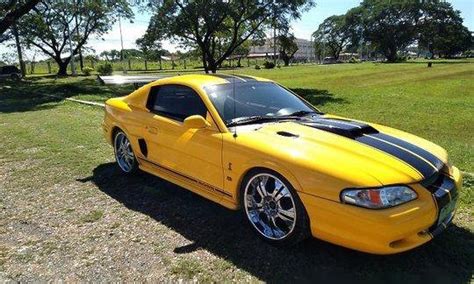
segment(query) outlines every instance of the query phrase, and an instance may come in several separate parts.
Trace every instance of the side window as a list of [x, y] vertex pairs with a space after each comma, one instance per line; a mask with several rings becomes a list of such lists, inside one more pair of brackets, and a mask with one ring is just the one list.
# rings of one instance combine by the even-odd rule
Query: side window
[[174, 119], [181, 121], [192, 115], [200, 115], [206, 118], [207, 109], [198, 94], [194, 92], [191, 88], [185, 86], [175, 85], [162, 85], [164, 86], [153, 87], [150, 92], [147, 106], [152, 112]]

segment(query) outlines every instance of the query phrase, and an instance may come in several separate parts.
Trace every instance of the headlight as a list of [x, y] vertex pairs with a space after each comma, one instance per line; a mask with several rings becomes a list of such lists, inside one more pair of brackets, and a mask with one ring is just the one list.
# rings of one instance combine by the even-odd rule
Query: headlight
[[359, 206], [374, 209], [379, 209], [391, 207], [408, 202], [417, 198], [417, 194], [410, 188], [406, 186], [387, 186], [387, 187], [367, 189], [349, 189], [342, 191], [341, 196], [342, 202]]

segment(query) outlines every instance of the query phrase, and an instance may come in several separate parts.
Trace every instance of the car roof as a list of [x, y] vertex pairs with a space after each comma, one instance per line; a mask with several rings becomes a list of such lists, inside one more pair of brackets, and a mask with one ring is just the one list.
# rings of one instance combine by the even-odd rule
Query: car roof
[[143, 86], [124, 98], [127, 103], [137, 106], [144, 106], [146, 105], [150, 88], [157, 86], [174, 84], [197, 88], [203, 88], [207, 86], [222, 84], [228, 84], [234, 82], [248, 82], [252, 81], [267, 82], [274, 82], [267, 79], [245, 75], [215, 74], [188, 74], [186, 75], [179, 75], [160, 79]]
[[199, 86], [203, 87], [208, 85], [225, 84], [235, 82], [247, 82], [256, 81], [267, 82], [271, 82], [271, 80], [253, 76], [236, 74], [226, 74], [221, 73], [217, 74], [193, 74], [181, 75], [160, 79], [150, 84], [150, 87], [157, 85], [168, 84], [181, 84]]

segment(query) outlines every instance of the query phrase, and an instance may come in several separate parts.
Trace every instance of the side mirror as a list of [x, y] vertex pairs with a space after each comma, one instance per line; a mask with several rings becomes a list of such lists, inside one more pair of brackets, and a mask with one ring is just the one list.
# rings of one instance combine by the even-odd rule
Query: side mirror
[[210, 123], [204, 119], [201, 115], [194, 115], [187, 117], [184, 121], [184, 125], [186, 128], [193, 129], [201, 129], [206, 128], [210, 126]]

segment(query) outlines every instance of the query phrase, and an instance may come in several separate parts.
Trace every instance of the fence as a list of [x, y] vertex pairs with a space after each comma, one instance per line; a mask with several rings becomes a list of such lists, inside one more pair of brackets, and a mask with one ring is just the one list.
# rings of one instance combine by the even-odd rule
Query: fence
[[[141, 59], [132, 59], [121, 61], [110, 61], [83, 59], [83, 67], [89, 67], [96, 69], [98, 65], [102, 65], [108, 63], [112, 65], [114, 71], [141, 72], [154, 72], [178, 70], [201, 70], [203, 69], [201, 60], [195, 59], [183, 59], [171, 60], [153, 61], [149, 61]], [[44, 61], [42, 62], [30, 62], [26, 64], [26, 74], [55, 74], [59, 71], [56, 62]], [[239, 66], [239, 62], [241, 67], [254, 67], [258, 64], [261, 68], [265, 61], [272, 61], [272, 59], [258, 58], [243, 58], [239, 61], [238, 59], [231, 59], [227, 60], [222, 64], [221, 68], [230, 68]], [[79, 61], [75, 60], [75, 67], [80, 73]], [[280, 60], [279, 64], [283, 64]]]

